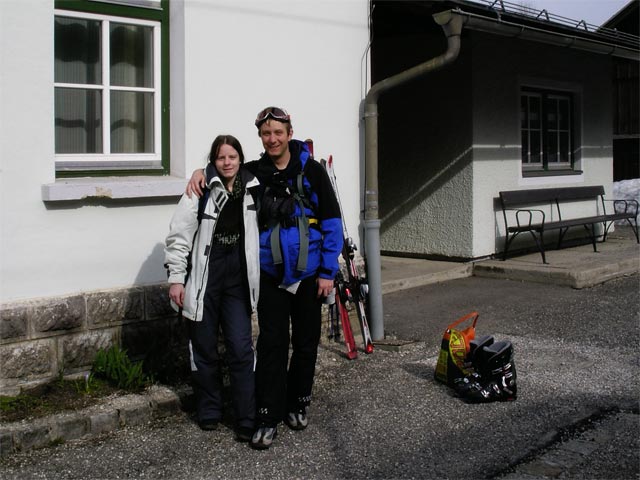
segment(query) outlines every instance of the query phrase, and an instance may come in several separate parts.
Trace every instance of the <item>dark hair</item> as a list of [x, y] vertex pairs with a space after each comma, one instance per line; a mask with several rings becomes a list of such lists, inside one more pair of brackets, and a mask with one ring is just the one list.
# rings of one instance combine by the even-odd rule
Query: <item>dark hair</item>
[[292, 128], [292, 124], [290, 120], [289, 121], [285, 121], [273, 118], [266, 118], [268, 119], [261, 121], [258, 127], [257, 125], [258, 131], [258, 136], [260, 136], [260, 129], [262, 125], [267, 124], [272, 121], [276, 121], [281, 123], [285, 125], [285, 128], [288, 135], [291, 132]]
[[237, 151], [239, 155], [241, 166], [244, 162], [244, 156], [243, 152], [242, 147], [238, 139], [231, 135], [218, 135], [212, 143], [210, 152], [208, 157], [208, 161], [212, 163], [215, 162], [220, 149], [222, 145], [229, 145]]

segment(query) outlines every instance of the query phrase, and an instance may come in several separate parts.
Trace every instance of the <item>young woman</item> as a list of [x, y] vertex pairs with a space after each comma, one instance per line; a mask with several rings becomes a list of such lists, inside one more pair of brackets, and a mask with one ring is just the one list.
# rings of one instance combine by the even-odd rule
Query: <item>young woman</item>
[[224, 337], [227, 361], [230, 375], [236, 437], [242, 441], [249, 441], [253, 433], [255, 417], [254, 355], [250, 315], [257, 305], [260, 273], [258, 229], [253, 192], [259, 183], [253, 175], [243, 169], [244, 156], [239, 141], [231, 135], [220, 135], [213, 141], [206, 170], [206, 191], [203, 197], [183, 195], [172, 218], [165, 248], [165, 265], [168, 269], [171, 304], [187, 319], [192, 379], [196, 400], [198, 424], [204, 430], [214, 430], [222, 418], [222, 402], [218, 345], [218, 334], [221, 326]]

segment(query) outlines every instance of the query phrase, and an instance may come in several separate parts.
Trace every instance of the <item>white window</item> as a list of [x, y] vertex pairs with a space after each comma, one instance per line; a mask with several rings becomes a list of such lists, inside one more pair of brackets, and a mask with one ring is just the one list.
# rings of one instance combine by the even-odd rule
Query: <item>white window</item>
[[157, 21], [64, 10], [55, 10], [55, 66], [54, 70], [55, 106], [55, 140], [56, 168], [57, 172], [96, 170], [144, 170], [162, 168], [161, 23]]

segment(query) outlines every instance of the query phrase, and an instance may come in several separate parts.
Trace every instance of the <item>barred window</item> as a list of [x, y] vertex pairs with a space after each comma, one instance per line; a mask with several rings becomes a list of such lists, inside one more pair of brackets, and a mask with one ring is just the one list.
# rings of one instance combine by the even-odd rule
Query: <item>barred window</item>
[[521, 125], [522, 159], [523, 171], [563, 169], [571, 169], [573, 165], [573, 103], [571, 94], [533, 89], [523, 89], [521, 95]]

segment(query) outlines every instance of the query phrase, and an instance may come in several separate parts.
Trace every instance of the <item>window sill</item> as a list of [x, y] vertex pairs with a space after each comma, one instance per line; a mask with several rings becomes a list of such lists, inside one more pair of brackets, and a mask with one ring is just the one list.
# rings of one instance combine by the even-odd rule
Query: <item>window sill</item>
[[49, 202], [80, 200], [90, 198], [125, 199], [136, 198], [171, 197], [183, 195], [188, 180], [182, 178], [167, 176], [158, 177], [150, 176], [132, 176], [130, 177], [107, 177], [85, 178], [73, 178], [59, 179], [54, 183], [42, 185], [42, 201]]
[[522, 174], [523, 178], [534, 177], [566, 176], [579, 175], [583, 174], [582, 170], [559, 170], [537, 170], [523, 171]]

